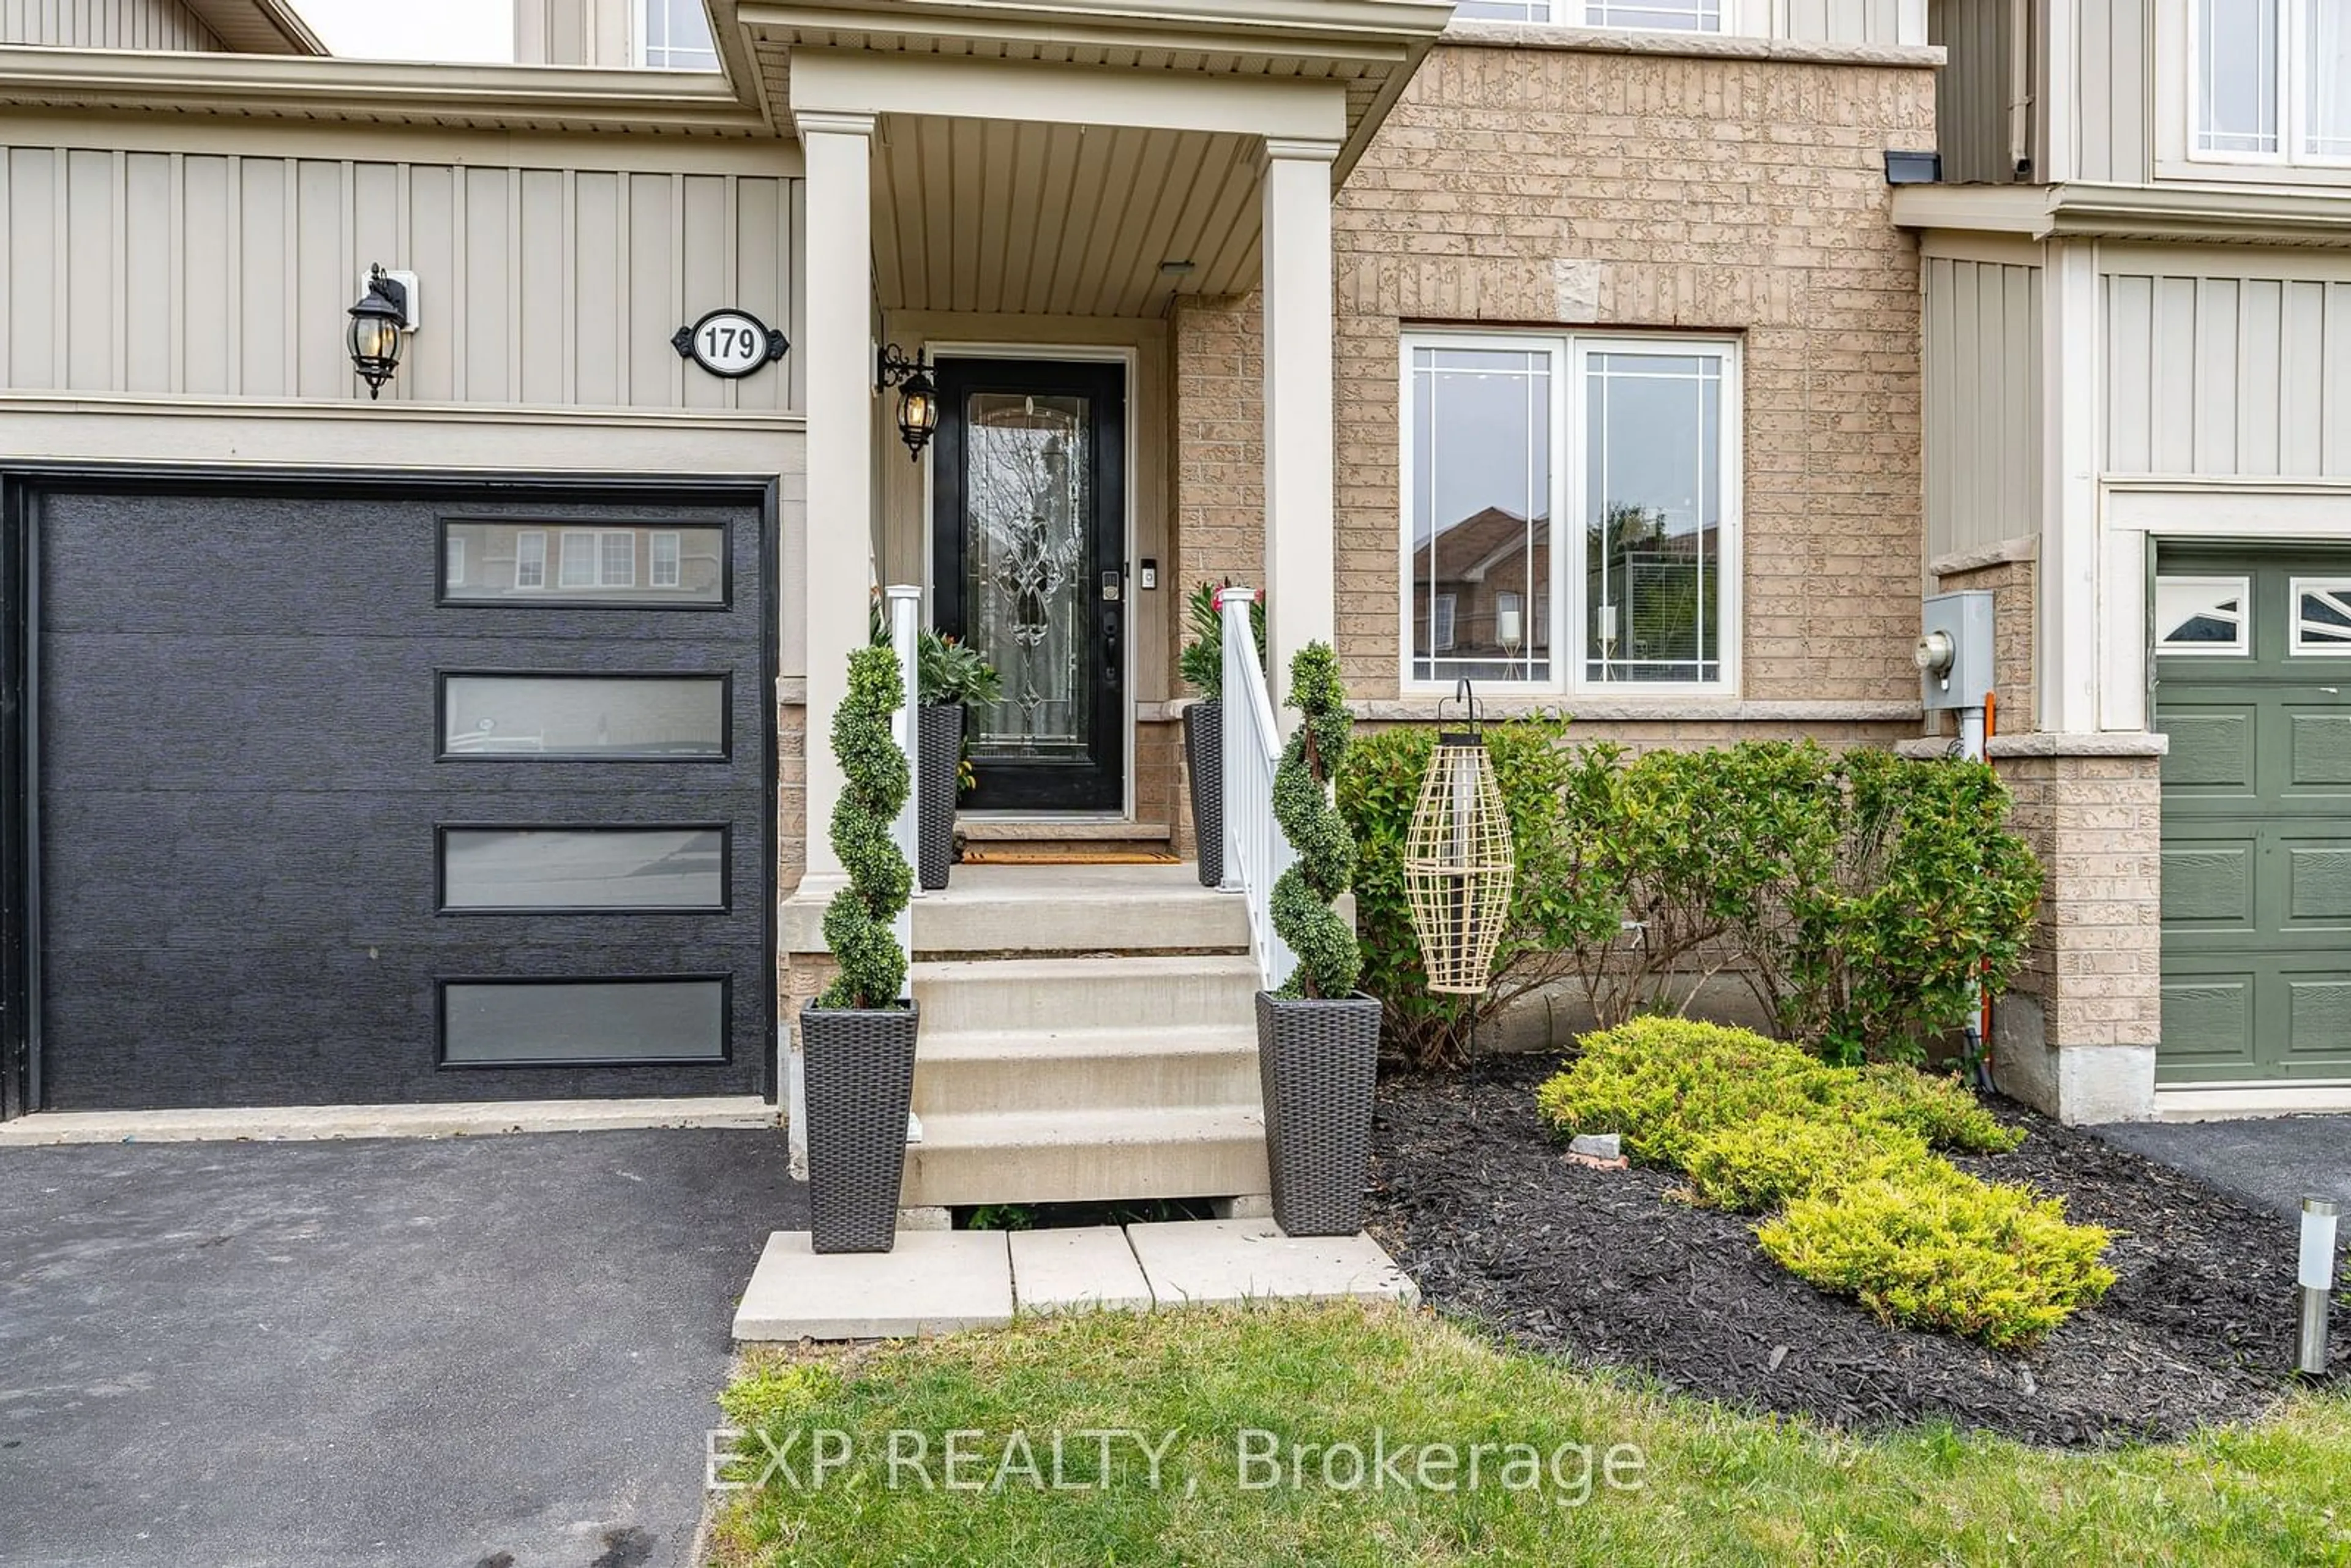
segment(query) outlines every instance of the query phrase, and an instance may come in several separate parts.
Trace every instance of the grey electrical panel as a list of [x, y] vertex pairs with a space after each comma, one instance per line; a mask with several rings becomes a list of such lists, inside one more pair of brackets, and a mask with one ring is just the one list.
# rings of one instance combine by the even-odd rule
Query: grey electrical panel
[[1915, 656], [1921, 674], [1924, 706], [1930, 710], [1981, 708], [1993, 686], [1993, 595], [1986, 591], [1938, 595], [1924, 600], [1922, 632]]

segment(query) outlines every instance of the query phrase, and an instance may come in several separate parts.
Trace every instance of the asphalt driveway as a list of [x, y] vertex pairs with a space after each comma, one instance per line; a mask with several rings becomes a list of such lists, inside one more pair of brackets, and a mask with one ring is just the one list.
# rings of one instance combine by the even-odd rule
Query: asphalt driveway
[[2329, 1197], [2351, 1207], [2351, 1116], [2325, 1115], [2230, 1120], [2179, 1124], [2147, 1123], [2116, 1124], [2089, 1129], [2103, 1138], [2192, 1176], [2210, 1186], [2297, 1223], [2304, 1197]]
[[805, 1225], [804, 1195], [787, 1181], [782, 1137], [774, 1132], [656, 1130], [427, 1141], [122, 1145], [0, 1150], [0, 1561], [16, 1568], [669, 1568], [688, 1563], [701, 1509], [705, 1440], [730, 1362], [730, 1315], [769, 1229]]

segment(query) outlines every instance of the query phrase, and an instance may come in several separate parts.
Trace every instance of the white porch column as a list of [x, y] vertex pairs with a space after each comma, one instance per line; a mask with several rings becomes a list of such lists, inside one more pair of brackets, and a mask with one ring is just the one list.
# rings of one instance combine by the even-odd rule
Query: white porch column
[[[2102, 449], [2098, 423], [2102, 362], [2096, 248], [2091, 240], [2057, 240], [2048, 243], [2043, 277], [2042, 364], [2043, 467], [2039, 551], [2036, 567], [2038, 685], [2036, 727], [2045, 732], [2076, 734], [2100, 729], [2101, 634], [2099, 486]], [[2127, 632], [2135, 639], [2143, 633], [2136, 623]]]
[[827, 837], [843, 779], [829, 743], [831, 718], [846, 694], [848, 656], [867, 642], [874, 464], [872, 406], [871, 160], [875, 118], [870, 114], [801, 111], [796, 118], [804, 155], [807, 242], [804, 246], [806, 319], [801, 346], [807, 389], [807, 486], [804, 601], [801, 605], [807, 653], [806, 875], [838, 875], [841, 869]]
[[1266, 549], [1270, 685], [1278, 706], [1286, 695], [1291, 655], [1310, 641], [1335, 642], [1334, 473], [1332, 402], [1334, 310], [1331, 189], [1335, 141], [1268, 139], [1262, 190]]

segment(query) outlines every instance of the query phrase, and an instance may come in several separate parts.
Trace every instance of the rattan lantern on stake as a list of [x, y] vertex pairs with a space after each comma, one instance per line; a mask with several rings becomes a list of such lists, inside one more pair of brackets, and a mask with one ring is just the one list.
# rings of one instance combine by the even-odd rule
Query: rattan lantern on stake
[[[1479, 995], [1486, 991], [1508, 914], [1515, 874], [1510, 826], [1481, 731], [1479, 706], [1466, 679], [1452, 698], [1438, 702], [1439, 737], [1416, 804], [1405, 847], [1405, 881], [1430, 993]], [[1447, 702], [1458, 701], [1466, 730], [1445, 731]]]

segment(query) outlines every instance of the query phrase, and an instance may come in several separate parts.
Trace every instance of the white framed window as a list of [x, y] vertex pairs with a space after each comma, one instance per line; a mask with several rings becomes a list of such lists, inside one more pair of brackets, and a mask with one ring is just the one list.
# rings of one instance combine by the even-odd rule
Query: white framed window
[[2351, 166], [2351, 6], [2341, 0], [2189, 0], [2189, 157], [2199, 161], [2289, 165]]
[[547, 534], [540, 530], [524, 530], [517, 533], [516, 542], [515, 588], [519, 589], [540, 589], [546, 586]]
[[639, 64], [646, 68], [714, 72], [720, 68], [704, 0], [638, 0]]
[[606, 532], [601, 538], [599, 587], [632, 587], [635, 585], [636, 568], [635, 538], [633, 532]]
[[1729, 339], [1648, 338], [1605, 333], [1417, 334], [1403, 342], [1402, 678], [1407, 688], [1445, 688], [1461, 678], [1541, 692], [1721, 693], [1736, 690], [1740, 543], [1740, 344]]
[[1722, 32], [1728, 30], [1727, 17], [1739, 0], [1460, 0], [1454, 15], [1465, 18], [1646, 30]]
[[565, 589], [591, 588], [597, 585], [599, 571], [599, 536], [593, 531], [568, 531], [562, 532], [558, 586]]
[[678, 533], [655, 531], [651, 535], [649, 551], [649, 585], [655, 588], [677, 588], [681, 582], [681, 537]]
[[2245, 577], [2169, 575], [2158, 577], [2156, 586], [2156, 646], [2163, 655], [2246, 656], [2251, 653], [2251, 580]]
[[2351, 579], [2296, 579], [2290, 583], [2290, 601], [2294, 607], [2291, 652], [2294, 656], [2351, 657]]

